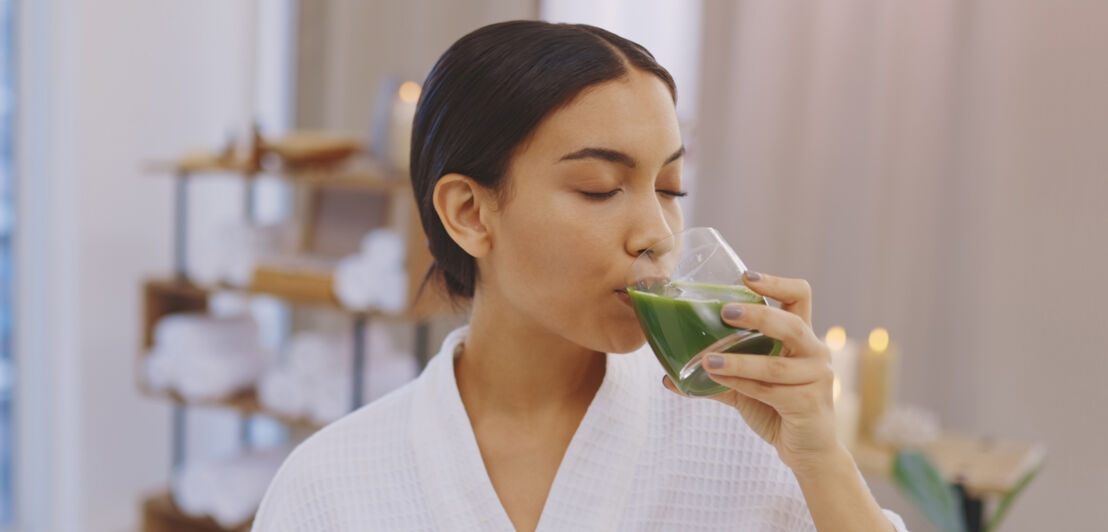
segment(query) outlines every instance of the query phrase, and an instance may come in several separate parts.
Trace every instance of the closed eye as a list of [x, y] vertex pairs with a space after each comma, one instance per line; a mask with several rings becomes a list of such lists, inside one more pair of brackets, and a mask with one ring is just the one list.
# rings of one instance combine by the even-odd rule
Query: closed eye
[[605, 199], [610, 198], [617, 194], [621, 189], [616, 189], [606, 192], [589, 192], [581, 191], [581, 193], [587, 197], [594, 199]]
[[[621, 189], [616, 189], [605, 192], [589, 192], [581, 191], [582, 194], [591, 199], [607, 199], [612, 197], [618, 193]], [[671, 197], [678, 198], [687, 196], [688, 192], [682, 191], [658, 190], [657, 192]]]

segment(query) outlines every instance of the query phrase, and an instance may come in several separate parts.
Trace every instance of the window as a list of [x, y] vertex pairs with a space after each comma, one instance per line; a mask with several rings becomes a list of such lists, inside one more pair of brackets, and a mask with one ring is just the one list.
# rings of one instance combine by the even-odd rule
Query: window
[[14, 19], [13, 0], [0, 0], [0, 526], [11, 523], [12, 511], [12, 393], [13, 376], [11, 347], [12, 297], [12, 264], [11, 255], [13, 211], [12, 160], [13, 146], [14, 72]]

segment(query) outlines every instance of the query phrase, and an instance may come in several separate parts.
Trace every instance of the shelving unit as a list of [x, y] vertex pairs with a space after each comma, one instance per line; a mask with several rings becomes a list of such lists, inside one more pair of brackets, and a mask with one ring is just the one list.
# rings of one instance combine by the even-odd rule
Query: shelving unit
[[[214, 154], [200, 155], [146, 165], [150, 173], [172, 174], [176, 182], [174, 222], [174, 273], [163, 277], [147, 279], [143, 286], [143, 315], [140, 357], [146, 355], [154, 344], [154, 329], [159, 320], [170, 314], [184, 312], [206, 312], [212, 292], [230, 290], [275, 297], [291, 305], [329, 308], [343, 312], [353, 321], [354, 349], [352, 408], [360, 407], [367, 352], [363, 335], [369, 320], [403, 321], [415, 324], [415, 355], [421, 367], [427, 362], [429, 319], [449, 311], [446, 301], [431, 289], [417, 300], [419, 285], [432, 260], [426, 247], [407, 177], [389, 170], [369, 159], [355, 159], [346, 163], [296, 167], [262, 166], [257, 156], [245, 161]], [[291, 267], [287, 264], [263, 262], [256, 265], [252, 281], [243, 288], [224, 284], [206, 285], [190, 281], [187, 270], [188, 183], [193, 179], [220, 174], [238, 176], [247, 186], [246, 211], [248, 218], [253, 210], [253, 180], [262, 175], [277, 176], [305, 197], [305, 211], [295, 217], [303, 232], [298, 252], [309, 253], [320, 225], [335, 222], [324, 218], [329, 200], [333, 203], [336, 193], [344, 203], [357, 194], [367, 199], [366, 209], [381, 209], [376, 219], [384, 227], [396, 208], [406, 207], [408, 215], [393, 221], [407, 227], [392, 227], [407, 235], [406, 257], [408, 308], [394, 314], [372, 311], [353, 311], [344, 308], [333, 293], [331, 272], [323, 269]], [[144, 381], [143, 372], [137, 370], [137, 387], [147, 396], [173, 404], [172, 439], [173, 469], [183, 464], [186, 427], [185, 408], [197, 406], [230, 408], [243, 416], [244, 423], [255, 415], [264, 415], [285, 424], [312, 430], [320, 428], [314, 421], [269, 412], [259, 401], [253, 388], [219, 400], [192, 403], [176, 393], [151, 390]], [[147, 496], [142, 505], [142, 530], [149, 532], [223, 530], [213, 520], [188, 517], [175, 506], [168, 491]]]
[[210, 518], [196, 518], [188, 515], [178, 508], [169, 492], [158, 492], [145, 498], [142, 504], [143, 532], [249, 532], [251, 524], [250, 522], [233, 529], [224, 528]]

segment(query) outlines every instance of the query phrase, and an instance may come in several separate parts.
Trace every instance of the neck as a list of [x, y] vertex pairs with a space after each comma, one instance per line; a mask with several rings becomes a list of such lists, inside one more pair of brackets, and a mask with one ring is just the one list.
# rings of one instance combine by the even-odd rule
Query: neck
[[470, 412], [482, 412], [534, 418], [546, 414], [556, 415], [569, 409], [578, 410], [587, 408], [603, 380], [606, 354], [582, 347], [556, 334], [493, 296], [479, 293], [474, 296], [469, 330], [462, 354], [455, 364], [455, 374], [462, 400]]

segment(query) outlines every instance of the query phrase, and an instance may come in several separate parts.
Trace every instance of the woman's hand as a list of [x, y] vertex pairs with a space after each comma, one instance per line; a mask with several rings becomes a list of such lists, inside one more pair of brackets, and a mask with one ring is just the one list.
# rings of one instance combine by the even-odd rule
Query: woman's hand
[[[755, 304], [727, 304], [722, 311], [722, 319], [729, 325], [746, 329], [755, 329], [784, 343], [781, 355], [772, 357], [763, 355], [718, 353], [706, 355], [702, 364], [712, 379], [732, 389], [710, 398], [735, 407], [754, 431], [776, 448], [782, 461], [800, 476], [842, 455], [842, 449], [836, 437], [832, 395], [833, 379], [829, 349], [814, 333], [811, 327], [811, 290], [807, 281], [747, 272], [744, 283], [753, 291], [782, 302], [781, 308]], [[672, 391], [680, 393], [667, 375], [663, 384]]]

